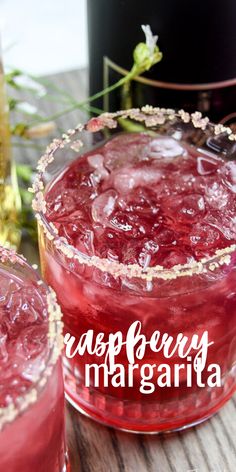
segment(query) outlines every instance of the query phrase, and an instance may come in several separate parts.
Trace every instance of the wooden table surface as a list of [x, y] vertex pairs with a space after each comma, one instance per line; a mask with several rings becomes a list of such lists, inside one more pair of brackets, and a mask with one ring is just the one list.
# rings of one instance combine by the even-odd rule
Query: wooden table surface
[[[137, 435], [125, 433], [108, 428], [96, 423], [76, 412], [71, 406], [67, 405], [67, 439], [71, 465], [71, 472], [209, 472], [236, 472], [236, 396], [224, 406], [220, 412], [203, 424], [180, 433], [164, 435]], [[78, 100], [84, 99], [87, 92], [87, 71], [81, 70], [55, 75], [47, 78], [57, 86], [69, 92]], [[39, 157], [40, 152], [27, 148], [25, 149], [15, 149], [16, 160], [34, 165]], [[78, 111], [65, 116], [59, 120], [59, 125], [66, 130], [86, 118]], [[31, 262], [37, 262], [38, 258], [37, 248], [33, 248], [29, 242], [23, 241], [22, 250]], [[42, 98], [39, 108], [44, 110], [46, 116], [50, 115], [62, 107], [51, 100], [46, 103]], [[25, 94], [25, 98], [34, 103], [33, 95]]]

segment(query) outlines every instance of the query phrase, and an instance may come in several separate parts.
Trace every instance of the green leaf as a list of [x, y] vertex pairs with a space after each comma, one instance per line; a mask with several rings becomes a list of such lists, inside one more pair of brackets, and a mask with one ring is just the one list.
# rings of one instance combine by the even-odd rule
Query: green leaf
[[12, 111], [14, 110], [19, 102], [19, 101], [13, 98], [8, 96], [8, 102], [9, 110]]
[[19, 189], [22, 201], [22, 204], [28, 206], [30, 206], [32, 202], [32, 194], [27, 190], [20, 187]]
[[148, 71], [152, 66], [161, 61], [161, 60], [163, 56], [158, 47], [156, 45], [152, 53], [150, 53], [150, 49], [146, 43], [140, 42], [135, 48], [133, 53], [134, 61], [134, 65], [132, 70], [135, 75], [139, 75], [146, 71]]
[[138, 123], [128, 119], [123, 118], [119, 118], [118, 121], [120, 125], [123, 129], [124, 130], [128, 132], [144, 132], [147, 130], [144, 125], [138, 124]]
[[28, 128], [28, 125], [26, 123], [20, 122], [15, 125], [15, 126], [11, 128], [11, 134], [14, 135], [22, 137], [24, 136], [25, 132]]
[[17, 177], [23, 180], [24, 182], [29, 183], [31, 182], [32, 176], [32, 170], [31, 166], [23, 164], [18, 164], [17, 163], [16, 168]]

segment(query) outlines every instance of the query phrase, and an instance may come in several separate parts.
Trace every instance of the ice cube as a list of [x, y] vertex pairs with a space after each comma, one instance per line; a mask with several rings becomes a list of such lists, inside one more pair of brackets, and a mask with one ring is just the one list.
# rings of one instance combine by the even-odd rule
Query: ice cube
[[158, 244], [154, 241], [153, 240], [149, 240], [145, 242], [143, 247], [139, 255], [138, 261], [141, 266], [145, 269], [150, 266], [154, 264], [152, 264], [152, 259], [154, 255], [158, 252], [159, 248]]
[[192, 227], [192, 231], [190, 232], [189, 237], [190, 245], [194, 248], [199, 249], [216, 248], [218, 244], [220, 238], [220, 234], [218, 228], [216, 228], [209, 223], [207, 222], [201, 223], [203, 222], [198, 222]]
[[213, 183], [206, 185], [205, 190], [205, 194], [204, 196], [207, 202], [211, 208], [217, 209], [221, 209], [225, 207], [227, 205], [229, 197], [229, 194], [223, 185], [216, 181], [213, 181]]
[[28, 359], [34, 358], [38, 356], [47, 349], [48, 343], [47, 345], [47, 341], [48, 329], [46, 321], [44, 324], [38, 326], [36, 325], [30, 326], [22, 331], [19, 336], [17, 340], [17, 352], [23, 352], [23, 358]]
[[106, 143], [103, 150], [105, 158], [104, 160], [106, 168], [112, 171], [117, 169], [124, 165], [124, 164], [129, 165], [142, 161], [145, 157], [145, 145], [151, 140], [150, 136], [146, 134], [136, 133], [129, 133], [127, 134], [121, 134]]
[[33, 285], [28, 284], [26, 288], [21, 286], [18, 288], [20, 289], [10, 292], [10, 290], [6, 300], [5, 313], [3, 319], [4, 324], [7, 328], [8, 334], [12, 339], [24, 328], [28, 326], [32, 325], [39, 320], [42, 319], [45, 313], [43, 309], [43, 306], [45, 303]]
[[76, 240], [75, 245], [78, 250], [84, 254], [86, 254], [90, 256], [94, 255], [95, 251], [94, 246], [94, 233], [92, 230], [83, 228], [83, 231]]
[[222, 167], [221, 171], [221, 175], [223, 176], [222, 180], [225, 185], [234, 193], [236, 193], [236, 162], [234, 161], [230, 161]]
[[225, 238], [229, 240], [235, 240], [236, 238], [236, 217], [234, 212], [228, 211], [224, 211], [224, 213], [218, 211], [213, 214], [211, 214], [207, 216], [207, 220], [211, 226], [217, 229], [224, 237]]
[[123, 234], [123, 236], [131, 238], [143, 238], [151, 234], [153, 226], [149, 219], [144, 217], [137, 214], [130, 213], [124, 213], [120, 211], [116, 211], [109, 220], [109, 227], [116, 230], [119, 233]]
[[198, 156], [197, 159], [197, 169], [199, 174], [203, 176], [206, 175], [212, 174], [212, 173], [216, 172], [219, 166], [219, 159], [213, 156]]
[[114, 175], [114, 186], [117, 191], [121, 194], [125, 194], [138, 187], [146, 187], [157, 184], [161, 179], [163, 175], [161, 171], [153, 167], [141, 166], [143, 167], [136, 168], [130, 167], [126, 167], [122, 169]]
[[93, 200], [91, 212], [92, 210], [92, 217], [94, 221], [99, 223], [105, 226], [107, 223], [109, 217], [112, 213], [115, 207], [116, 200], [117, 198], [117, 193], [112, 189], [100, 194], [94, 201]]
[[159, 205], [158, 207], [155, 194], [152, 190], [145, 188], [138, 188], [128, 194], [124, 195], [117, 200], [117, 204], [120, 209], [124, 211], [129, 212], [140, 213], [149, 215], [153, 214], [153, 215], [157, 214], [159, 210]]
[[121, 212], [117, 211], [114, 215], [110, 220], [110, 224], [112, 228], [115, 228], [118, 232], [122, 232], [127, 233], [127, 232], [131, 233], [133, 228], [129, 217]]
[[182, 196], [175, 195], [165, 198], [162, 205], [165, 214], [167, 218], [171, 217], [172, 221], [175, 223], [181, 222], [184, 223], [192, 223], [203, 217], [205, 213], [205, 204], [203, 196], [199, 194], [192, 194], [188, 195]]
[[159, 245], [163, 246], [176, 245], [176, 241], [178, 236], [175, 232], [168, 228], [163, 227], [160, 231], [156, 236], [156, 239]]
[[172, 159], [178, 156], [182, 156], [186, 153], [185, 149], [174, 139], [170, 137], [158, 137], [157, 139], [153, 139], [148, 145], [146, 148], [146, 153], [149, 158], [160, 159]]
[[0, 327], [0, 361], [3, 362], [7, 361], [8, 357], [7, 340], [7, 334], [3, 328], [3, 327], [4, 326]]
[[108, 178], [109, 174], [107, 170], [104, 166], [104, 157], [100, 154], [94, 154], [89, 156], [88, 156], [87, 160], [90, 165], [93, 169], [95, 169], [93, 173], [91, 175], [91, 179], [94, 183], [94, 184], [98, 183], [102, 180]]
[[66, 213], [68, 214], [69, 213], [76, 209], [76, 199], [77, 191], [71, 189], [67, 189], [63, 192], [62, 197], [62, 203]]
[[37, 377], [39, 372], [44, 368], [48, 349], [49, 349], [47, 339], [47, 323], [39, 326], [32, 326], [25, 329], [21, 332], [17, 339], [17, 342], [15, 346], [15, 352], [14, 357], [15, 363], [19, 365], [20, 370], [22, 378], [32, 381]]
[[88, 156], [87, 160], [91, 167], [94, 167], [92, 168], [96, 169], [103, 166], [103, 164], [104, 158], [102, 154], [94, 154], [89, 156]]

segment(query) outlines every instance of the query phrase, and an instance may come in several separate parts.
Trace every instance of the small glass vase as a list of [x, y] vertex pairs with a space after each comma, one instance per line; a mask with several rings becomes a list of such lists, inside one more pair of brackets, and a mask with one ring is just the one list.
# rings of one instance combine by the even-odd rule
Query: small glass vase
[[12, 159], [10, 133], [9, 112], [5, 86], [4, 74], [1, 49], [1, 44], [0, 47], [0, 244], [7, 247], [17, 248], [19, 246], [21, 235], [19, 225], [19, 213], [21, 209], [21, 200], [17, 181], [15, 165]]

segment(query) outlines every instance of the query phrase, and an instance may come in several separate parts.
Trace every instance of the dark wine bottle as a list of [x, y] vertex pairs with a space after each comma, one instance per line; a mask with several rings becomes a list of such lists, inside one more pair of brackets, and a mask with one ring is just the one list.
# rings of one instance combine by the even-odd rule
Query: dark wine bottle
[[90, 95], [119, 79], [122, 74], [132, 66], [132, 52], [137, 43], [145, 40], [140, 24], [150, 24], [153, 34], [159, 34], [158, 46], [163, 53], [163, 60], [136, 81], [126, 90], [119, 90], [113, 93], [103, 101], [98, 101], [95, 105], [113, 110], [125, 106], [140, 106], [147, 103], [162, 107], [183, 108], [189, 111], [199, 110], [208, 115], [214, 120], [236, 121], [236, 0], [171, 0], [87, 0], [88, 10], [90, 84]]

